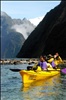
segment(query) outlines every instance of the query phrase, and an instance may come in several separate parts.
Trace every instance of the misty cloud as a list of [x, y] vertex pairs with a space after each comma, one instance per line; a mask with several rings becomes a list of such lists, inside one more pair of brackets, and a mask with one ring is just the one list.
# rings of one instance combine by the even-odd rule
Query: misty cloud
[[11, 29], [15, 29], [16, 32], [20, 32], [24, 37], [26, 40], [29, 35], [34, 29], [34, 27], [32, 25], [31, 27], [29, 23], [25, 23], [27, 24], [22, 24], [18, 25], [16, 24], [11, 27]]

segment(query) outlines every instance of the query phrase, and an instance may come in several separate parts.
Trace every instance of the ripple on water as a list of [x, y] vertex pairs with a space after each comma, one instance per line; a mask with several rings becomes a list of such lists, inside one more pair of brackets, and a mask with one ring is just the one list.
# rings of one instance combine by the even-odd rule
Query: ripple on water
[[25, 84], [27, 85], [22, 84], [22, 82], [21, 77], [19, 73], [12, 72], [8, 69], [12, 68], [16, 68], [14, 67], [19, 68], [24, 68], [22, 69], [26, 68], [27, 65], [25, 64], [26, 65], [22, 64], [24, 65], [14, 65], [16, 66], [12, 65], [3, 65], [1, 68], [1, 100], [66, 100], [66, 76], [56, 76], [47, 80], [43, 81], [33, 82], [35, 83], [29, 84]]

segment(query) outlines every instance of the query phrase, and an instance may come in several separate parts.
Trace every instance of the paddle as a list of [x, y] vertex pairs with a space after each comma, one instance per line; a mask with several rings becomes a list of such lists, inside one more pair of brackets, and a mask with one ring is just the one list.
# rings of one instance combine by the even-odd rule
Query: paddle
[[[66, 68], [64, 68], [59, 71], [63, 74], [66, 74]], [[9, 69], [14, 72], [18, 72], [22, 70], [23, 69]], [[58, 71], [60, 70], [47, 70], [50, 71]]]
[[[18, 72], [24, 69], [9, 69], [14, 72]], [[27, 70], [31, 70], [32, 68], [32, 66], [27, 66]]]
[[62, 74], [66, 74], [66, 68], [62, 68], [64, 69], [61, 69], [61, 72]]
[[18, 72], [22, 70], [23, 69], [9, 69], [14, 72]]

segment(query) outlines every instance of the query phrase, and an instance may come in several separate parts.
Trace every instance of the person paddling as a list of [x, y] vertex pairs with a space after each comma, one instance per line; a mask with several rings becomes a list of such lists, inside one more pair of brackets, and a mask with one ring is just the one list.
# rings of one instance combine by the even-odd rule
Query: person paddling
[[40, 61], [37, 66], [40, 66], [42, 70], [47, 70], [48, 65], [47, 67], [46, 57], [44, 56], [40, 56]]
[[54, 56], [54, 60], [56, 64], [57, 65], [61, 63], [63, 63], [63, 61], [59, 55], [59, 53], [56, 53]]
[[48, 56], [48, 63], [50, 63], [53, 69], [56, 69], [57, 67], [54, 61], [54, 57], [50, 54]]

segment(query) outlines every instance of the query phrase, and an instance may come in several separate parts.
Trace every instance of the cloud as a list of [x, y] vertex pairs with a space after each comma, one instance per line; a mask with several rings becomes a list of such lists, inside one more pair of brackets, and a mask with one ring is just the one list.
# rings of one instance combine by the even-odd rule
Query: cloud
[[27, 23], [26, 24], [22, 24], [18, 25], [16, 24], [11, 27], [11, 29], [15, 29], [16, 32], [20, 32], [24, 37], [26, 40], [28, 36], [33, 30], [35, 28], [31, 26]]

